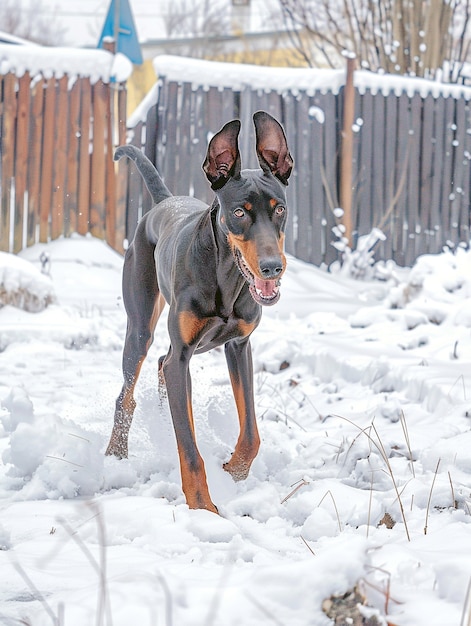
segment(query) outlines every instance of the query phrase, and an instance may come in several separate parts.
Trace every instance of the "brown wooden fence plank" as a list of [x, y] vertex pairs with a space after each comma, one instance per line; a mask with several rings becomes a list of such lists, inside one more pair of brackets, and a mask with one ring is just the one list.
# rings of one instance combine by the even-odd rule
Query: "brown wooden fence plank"
[[92, 105], [92, 90], [89, 78], [85, 77], [81, 79], [81, 101], [80, 118], [79, 141], [79, 177], [80, 183], [78, 189], [78, 204], [77, 229], [79, 234], [84, 235], [88, 232], [89, 227], [90, 209], [90, 198], [91, 194], [90, 189], [91, 174], [90, 145], [90, 132]]
[[106, 109], [105, 128], [105, 153], [104, 155], [105, 161], [105, 237], [107, 242], [112, 248], [116, 249], [116, 178], [115, 167], [113, 159], [113, 134], [114, 128], [113, 111], [115, 107], [114, 101], [116, 93], [112, 84], [105, 84]]
[[[128, 172], [127, 164], [124, 159], [120, 159], [117, 165], [117, 180], [116, 203], [116, 250], [123, 253], [126, 234], [126, 217]], [[124, 145], [126, 142], [126, 117], [127, 93], [124, 84], [120, 84], [118, 92], [117, 101], [118, 127], [118, 145]]]
[[67, 150], [69, 112], [68, 107], [68, 76], [64, 75], [58, 80], [57, 87], [57, 94], [55, 118], [54, 141], [53, 184], [51, 215], [51, 239], [56, 239], [64, 233], [64, 219], [66, 184]]
[[105, 196], [106, 192], [105, 188], [106, 182], [106, 137], [105, 135], [106, 129], [107, 91], [102, 79], [92, 86], [93, 102], [93, 133], [92, 137], [93, 147], [91, 157], [91, 172], [90, 205], [89, 232], [96, 237], [101, 238], [105, 238]]
[[15, 173], [15, 203], [14, 226], [13, 253], [17, 253], [21, 251], [23, 247], [23, 234], [25, 223], [25, 194], [27, 190], [27, 172], [29, 141], [30, 109], [30, 90], [31, 78], [28, 71], [18, 80], [17, 111]]
[[44, 114], [44, 128], [42, 150], [42, 164], [40, 198], [40, 242], [48, 242], [50, 233], [49, 222], [51, 213], [52, 197], [53, 172], [54, 152], [55, 115], [56, 103], [56, 77], [50, 77], [47, 82], [45, 95]]
[[44, 78], [36, 80], [32, 89], [31, 100], [30, 146], [28, 157], [28, 215], [27, 238], [27, 245], [30, 246], [36, 242], [36, 230], [39, 223], [39, 204], [41, 172], [41, 151], [43, 131]]
[[17, 80], [14, 74], [9, 73], [4, 77], [3, 84], [3, 104], [2, 127], [2, 172], [1, 191], [2, 195], [1, 208], [0, 241], [0, 249], [4, 251], [10, 251], [10, 211], [12, 199], [14, 170], [15, 148], [15, 129], [17, 105], [16, 96], [16, 88]]
[[79, 176], [80, 140], [80, 106], [81, 82], [78, 78], [72, 86], [69, 95], [69, 121], [67, 131], [68, 138], [67, 161], [66, 191], [64, 209], [64, 235], [69, 236], [72, 232], [77, 232], [78, 226], [78, 198]]

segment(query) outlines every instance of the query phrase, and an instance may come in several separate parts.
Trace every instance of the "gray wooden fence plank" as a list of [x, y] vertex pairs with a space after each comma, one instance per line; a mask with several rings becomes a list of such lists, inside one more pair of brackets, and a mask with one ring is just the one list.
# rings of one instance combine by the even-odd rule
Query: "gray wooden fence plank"
[[309, 198], [309, 217], [311, 225], [311, 232], [309, 261], [317, 265], [322, 264], [324, 256], [323, 251], [325, 247], [324, 218], [323, 219], [325, 196], [323, 186], [322, 174], [324, 154], [324, 124], [319, 116], [312, 113], [319, 107], [320, 101], [315, 95], [308, 100], [308, 116], [307, 125], [298, 127], [303, 129], [303, 142], [307, 143], [310, 149], [309, 161], [301, 164], [300, 177], [306, 177], [310, 191]]
[[296, 250], [297, 257], [305, 261], [311, 261], [312, 237], [310, 179], [310, 142], [308, 136], [307, 130], [309, 123], [309, 105], [307, 99], [303, 98], [296, 101], [297, 115], [297, 125], [298, 131], [295, 137], [296, 145], [295, 149], [300, 170], [298, 173], [298, 205], [297, 209], [298, 225], [298, 230]]
[[224, 88], [222, 95], [222, 115], [223, 119], [227, 122], [238, 117], [238, 112], [236, 112], [235, 103], [236, 95], [234, 91], [229, 88]]
[[461, 228], [461, 237], [462, 241], [469, 242], [471, 237], [470, 229], [471, 221], [471, 183], [470, 179], [471, 169], [471, 107], [468, 100], [465, 105], [465, 110], [463, 150], [462, 165], [463, 171], [463, 175], [462, 190], [463, 188], [462, 201]]
[[390, 233], [394, 253], [394, 257], [402, 266], [405, 261], [405, 255], [408, 238], [409, 226], [407, 219], [407, 182], [410, 165], [410, 144], [411, 140], [409, 120], [409, 99], [406, 93], [403, 92], [399, 97], [398, 101], [397, 118], [397, 136], [398, 138], [397, 145], [395, 171], [396, 191], [395, 192], [397, 200], [394, 207], [394, 229]]
[[332, 245], [333, 238], [332, 229], [336, 223], [333, 210], [339, 206], [338, 189], [338, 161], [339, 155], [338, 148], [340, 141], [340, 133], [338, 104], [341, 96], [336, 95], [331, 92], [327, 92], [324, 97], [324, 109], [325, 113], [324, 130], [324, 162], [325, 184], [331, 199], [324, 207], [323, 221], [325, 246], [324, 255], [324, 262], [329, 264], [338, 258], [338, 254], [336, 250]]
[[176, 134], [178, 146], [178, 154], [176, 164], [175, 182], [172, 191], [175, 195], [188, 195], [189, 188], [193, 186], [192, 181], [192, 173], [193, 169], [190, 161], [191, 147], [191, 103], [192, 85], [188, 82], [183, 82], [180, 87], [179, 119], [176, 128]]
[[155, 157], [155, 161], [154, 163], [159, 172], [163, 175], [164, 170], [165, 150], [166, 146], [165, 141], [165, 129], [166, 109], [168, 97], [168, 85], [165, 77], [161, 77], [158, 82], [157, 120], [156, 121], [156, 143], [154, 151]]
[[445, 99], [444, 147], [444, 153], [442, 163], [441, 173], [443, 182], [441, 193], [442, 219], [442, 224], [446, 233], [446, 238], [451, 240], [452, 236], [451, 204], [453, 188], [452, 181], [452, 167], [453, 163], [452, 158], [453, 152], [452, 147], [452, 143], [454, 139], [454, 132], [453, 127], [455, 123], [455, 100], [449, 97]]
[[296, 251], [297, 225], [297, 217], [298, 197], [297, 190], [298, 168], [298, 156], [295, 151], [296, 122], [295, 100], [291, 92], [283, 94], [283, 103], [285, 114], [284, 127], [287, 138], [290, 151], [294, 159], [295, 164], [293, 172], [291, 176], [287, 190], [287, 199], [289, 210], [285, 243], [286, 251], [295, 256]]
[[195, 197], [209, 204], [213, 201], [214, 195], [206, 178], [201, 168], [207, 151], [208, 135], [209, 130], [206, 125], [205, 121], [206, 117], [205, 111], [207, 104], [206, 92], [201, 85], [193, 94], [193, 99], [195, 104], [194, 113], [194, 125], [193, 152], [192, 163], [195, 170], [193, 177], [193, 193]]
[[432, 187], [433, 167], [433, 157], [435, 144], [434, 139], [434, 125], [435, 99], [430, 93], [426, 98], [422, 100], [422, 125], [421, 148], [420, 196], [419, 217], [422, 231], [420, 236], [422, 241], [420, 249], [423, 251], [429, 250], [432, 240], [435, 234], [431, 224]]
[[254, 146], [255, 144], [255, 132], [253, 127], [252, 116], [257, 107], [256, 104], [256, 95], [252, 89], [244, 86], [240, 94], [240, 109], [241, 133], [239, 141], [239, 146], [243, 169], [254, 169], [259, 166], [255, 154]]
[[376, 224], [385, 234], [386, 239], [378, 245], [378, 255], [384, 258], [392, 258], [393, 250], [393, 241], [394, 233], [398, 226], [395, 210], [396, 193], [397, 193], [401, 184], [401, 179], [396, 180], [396, 170], [395, 166], [396, 162], [397, 146], [397, 108], [398, 100], [396, 94], [390, 93], [385, 97], [385, 118], [384, 181], [385, 192], [384, 197], [385, 201], [382, 213], [377, 219]]
[[415, 93], [410, 99], [409, 135], [410, 137], [410, 158], [408, 171], [407, 198], [407, 204], [408, 224], [409, 228], [405, 259], [406, 264], [410, 264], [420, 253], [421, 245], [421, 228], [419, 212], [420, 165], [421, 127], [420, 123], [421, 117], [421, 99], [420, 94]]
[[453, 161], [453, 186], [452, 213], [452, 239], [461, 241], [466, 234], [466, 228], [462, 228], [462, 219], [464, 218], [467, 223], [467, 216], [463, 215], [463, 185], [464, 173], [463, 169], [464, 145], [466, 131], [465, 126], [465, 100], [461, 98], [456, 101], [454, 132], [454, 139], [452, 143]]
[[[128, 170], [127, 198], [126, 207], [126, 236], [129, 242], [132, 241], [139, 220], [142, 214], [142, 196], [144, 183], [142, 177], [134, 164], [131, 160], [127, 160]], [[139, 122], [134, 128], [134, 132], [130, 143], [136, 147], [141, 148], [143, 143], [142, 134], [143, 123]]]
[[177, 134], [179, 95], [180, 84], [173, 82], [169, 82], [167, 89], [167, 99], [165, 112], [164, 133], [162, 136], [163, 145], [165, 146], [165, 157], [161, 173], [166, 184], [172, 193], [175, 188], [176, 182], [176, 163], [178, 151]]
[[372, 186], [370, 199], [371, 205], [366, 207], [370, 231], [372, 226], [378, 223], [378, 216], [384, 214], [386, 202], [385, 191], [384, 150], [385, 144], [384, 138], [385, 134], [385, 98], [380, 90], [373, 96], [373, 126], [372, 133], [374, 140], [372, 143], [372, 161], [371, 165], [372, 173]]
[[361, 117], [362, 123], [357, 136], [360, 143], [358, 176], [356, 186], [356, 209], [357, 213], [356, 226], [357, 232], [365, 235], [370, 228], [371, 222], [372, 191], [374, 186], [373, 177], [373, 144], [374, 112], [373, 108], [374, 102], [374, 97], [368, 89], [361, 99]]
[[441, 202], [441, 184], [442, 180], [441, 173], [445, 157], [445, 101], [443, 97], [437, 97], [434, 102], [435, 117], [434, 121], [433, 142], [433, 160], [432, 179], [431, 186], [432, 192], [429, 228], [435, 232], [435, 240], [431, 244], [431, 252], [438, 252], [441, 246], [440, 243], [442, 241], [444, 233], [444, 225], [442, 221], [443, 209]]

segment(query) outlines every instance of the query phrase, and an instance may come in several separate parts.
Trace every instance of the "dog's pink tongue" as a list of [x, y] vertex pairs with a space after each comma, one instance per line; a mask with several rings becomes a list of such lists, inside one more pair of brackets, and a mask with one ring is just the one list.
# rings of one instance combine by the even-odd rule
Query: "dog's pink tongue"
[[277, 280], [264, 280], [254, 276], [255, 287], [262, 296], [267, 297], [271, 296], [276, 292], [277, 288]]

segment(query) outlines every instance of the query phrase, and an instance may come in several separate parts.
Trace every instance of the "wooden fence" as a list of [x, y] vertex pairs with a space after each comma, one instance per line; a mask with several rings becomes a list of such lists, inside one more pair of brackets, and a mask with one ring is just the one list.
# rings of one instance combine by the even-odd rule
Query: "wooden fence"
[[106, 240], [115, 248], [121, 251], [125, 233], [125, 206], [116, 181], [117, 168], [111, 155], [116, 145], [126, 140], [126, 93], [124, 85], [107, 83], [100, 80], [92, 84], [89, 78], [64, 76], [59, 77], [31, 76], [27, 73], [20, 77], [11, 72], [0, 77], [1, 188], [0, 235], [0, 250], [16, 252], [39, 241], [43, 242], [76, 232], [83, 234], [90, 233]]
[[[404, 78], [375, 76], [365, 72], [355, 72], [351, 164], [351, 217], [353, 241], [377, 227], [385, 233], [387, 239], [377, 245], [376, 259], [393, 259], [400, 264], [411, 264], [420, 254], [440, 251], [444, 245], [456, 245], [470, 240], [471, 90]], [[241, 149], [243, 167], [257, 167], [251, 118], [254, 110], [265, 109], [281, 121], [285, 128], [291, 152], [295, 159], [295, 171], [287, 190], [291, 212], [286, 241], [287, 250], [299, 258], [318, 265], [335, 261], [339, 253], [332, 244], [336, 239], [332, 229], [342, 221], [340, 207], [341, 195], [342, 145], [345, 140], [344, 117], [345, 89], [334, 90], [328, 85], [311, 89], [258, 89], [245, 85], [236, 89], [206, 85], [204, 76], [199, 84], [182, 72], [180, 80], [171, 69], [167, 78], [164, 67], [160, 66], [160, 80], [145, 120], [135, 125], [132, 143], [143, 147], [174, 193], [194, 195], [210, 203], [212, 195], [201, 169], [209, 134], [216, 131], [228, 120], [237, 117], [242, 120]], [[130, 166], [127, 206], [127, 236], [131, 237], [140, 215], [150, 207], [150, 201], [134, 168]]]
[[[103, 238], [121, 252], [125, 239], [131, 239], [140, 216], [151, 207], [151, 201], [134, 166], [124, 159], [117, 164], [112, 161], [113, 148], [127, 140], [144, 149], [175, 194], [189, 194], [211, 203], [212, 193], [201, 169], [209, 136], [233, 117], [242, 119], [240, 145], [243, 167], [257, 167], [251, 114], [260, 108], [268, 111], [283, 123], [296, 166], [287, 191], [291, 211], [286, 238], [286, 249], [300, 259], [319, 265], [338, 259], [333, 228], [345, 220], [338, 209], [351, 207], [352, 242], [379, 226], [387, 238], [378, 244], [376, 258], [391, 259], [408, 266], [422, 253], [440, 251], [444, 245], [470, 242], [471, 89], [397, 77], [380, 77], [364, 72], [355, 72], [352, 83], [354, 110], [346, 114], [345, 72], [335, 86], [332, 73], [310, 70], [313, 84], [286, 87], [275, 69], [275, 88], [261, 87], [233, 77], [234, 66], [241, 77], [247, 76], [245, 68], [228, 64], [226, 83], [210, 84], [217, 64], [196, 62], [196, 74], [187, 72], [191, 60], [179, 60], [178, 76], [168, 56], [159, 63], [160, 82], [142, 106], [136, 122], [125, 123], [126, 92], [124, 84], [91, 83], [88, 78], [51, 77], [8, 74], [0, 77], [1, 186], [0, 250], [19, 252], [25, 246], [77, 232]], [[351, 152], [342, 149], [350, 132]]]

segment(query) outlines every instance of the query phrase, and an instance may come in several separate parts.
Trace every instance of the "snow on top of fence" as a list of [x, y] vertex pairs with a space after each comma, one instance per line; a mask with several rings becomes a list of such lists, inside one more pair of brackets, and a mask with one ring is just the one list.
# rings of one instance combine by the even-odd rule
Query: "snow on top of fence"
[[[153, 64], [157, 75], [176, 82], [191, 82], [194, 87], [226, 87], [238, 90], [245, 86], [255, 89], [298, 92], [305, 91], [309, 94], [319, 91], [323, 93], [330, 92], [336, 94], [345, 83], [346, 70], [304, 68], [272, 67], [208, 61], [167, 55], [161, 55], [154, 59]], [[458, 85], [405, 76], [374, 73], [361, 70], [354, 73], [354, 85], [362, 94], [367, 90], [385, 95], [392, 93], [399, 95], [405, 92], [409, 97], [418, 92], [421, 96], [464, 98], [471, 101], [471, 88]]]
[[123, 82], [129, 77], [132, 71], [132, 64], [127, 57], [119, 53], [115, 55], [105, 50], [56, 47], [48, 47], [33, 45], [24, 45], [0, 44], [0, 74], [6, 74], [10, 72], [20, 77], [27, 71], [33, 76], [40, 74], [47, 78], [54, 76], [59, 77], [65, 75], [72, 76], [89, 77], [93, 84], [100, 79], [108, 83], [112, 77], [118, 82]]
[[237, 90], [247, 86], [253, 89], [284, 91], [306, 91], [310, 92], [321, 91], [338, 93], [345, 81], [345, 70], [283, 67], [274, 67], [210, 61], [166, 55], [162, 55], [154, 58], [153, 63], [156, 74], [172, 81], [189, 82], [195, 87], [210, 87], [229, 88]]
[[421, 78], [397, 75], [383, 74], [374, 73], [366, 71], [355, 71], [354, 76], [354, 86], [358, 89], [360, 93], [365, 93], [368, 89], [374, 96], [377, 92], [386, 95], [392, 93], [397, 96], [399, 96], [404, 93], [411, 97], [416, 93], [424, 98], [430, 95], [435, 98], [442, 97], [446, 98], [451, 97], [456, 99], [463, 98], [466, 100], [471, 100], [471, 87], [429, 80]]

